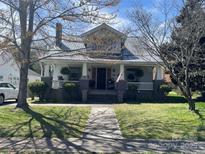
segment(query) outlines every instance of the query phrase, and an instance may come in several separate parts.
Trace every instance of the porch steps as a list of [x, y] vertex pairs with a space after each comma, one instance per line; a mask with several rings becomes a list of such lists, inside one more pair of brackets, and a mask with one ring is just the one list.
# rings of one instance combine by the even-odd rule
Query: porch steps
[[92, 90], [88, 91], [88, 101], [94, 103], [116, 103], [117, 101], [117, 92], [114, 90]]

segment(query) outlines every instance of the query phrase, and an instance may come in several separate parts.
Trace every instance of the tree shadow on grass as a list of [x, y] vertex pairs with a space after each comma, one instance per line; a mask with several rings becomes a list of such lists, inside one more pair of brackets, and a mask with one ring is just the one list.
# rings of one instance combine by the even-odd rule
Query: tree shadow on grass
[[[127, 138], [133, 139], [137, 138], [144, 139], [155, 139], [170, 140], [174, 140], [178, 139], [183, 141], [184, 140], [205, 141], [205, 119], [201, 113], [197, 113], [199, 114], [199, 125], [195, 126], [188, 125], [194, 122], [191, 119], [185, 120], [183, 118], [178, 121], [175, 121], [171, 119], [166, 119], [163, 121], [160, 119], [164, 119], [164, 116], [159, 116], [155, 118], [151, 117], [146, 118], [141, 117], [141, 119], [136, 120], [132, 122], [129, 122], [129, 119], [125, 116], [121, 114], [118, 115], [118, 120], [121, 126], [121, 130], [124, 130], [124, 136]], [[194, 137], [191, 132], [189, 131], [193, 129], [194, 126], [196, 130], [195, 135]], [[146, 111], [143, 112], [137, 113], [146, 115]], [[136, 113], [135, 116], [137, 117]]]
[[[95, 127], [102, 128], [106, 130], [108, 129], [111, 134], [116, 133], [115, 129], [109, 127], [109, 124], [102, 122], [108, 120], [114, 116], [112, 115], [105, 115], [106, 110], [96, 114], [93, 119], [88, 122], [94, 125], [92, 130], [88, 132], [89, 134], [84, 134], [84, 137], [80, 137], [84, 133], [78, 128], [82, 126], [80, 122], [84, 117], [78, 116], [74, 123], [67, 120], [71, 117], [73, 112], [72, 108], [66, 108], [58, 111], [54, 110], [48, 110], [47, 113], [42, 114], [31, 109], [24, 109], [29, 118], [25, 121], [19, 123], [14, 127], [10, 129], [8, 127], [6, 130], [7, 135], [14, 136], [26, 126], [29, 130], [27, 134], [24, 138], [20, 139], [16, 142], [11, 138], [7, 139], [9, 144], [5, 144], [5, 147], [1, 147], [0, 143], [0, 148], [9, 148], [16, 152], [20, 151], [27, 149], [33, 149], [36, 154], [42, 149], [49, 148], [55, 152], [59, 152], [66, 153], [64, 152], [90, 153], [93, 151], [97, 151], [102, 147], [108, 152], [103, 152], [99, 151], [99, 153], [110, 153], [114, 150], [114, 152], [119, 152], [123, 151], [127, 152], [137, 152], [152, 151], [159, 152], [161, 151], [165, 153], [172, 152], [180, 152], [188, 149], [172, 149], [162, 146], [169, 144], [176, 144], [171, 141], [156, 141], [128, 139], [124, 139], [114, 138], [107, 136], [102, 136], [100, 134], [96, 134], [92, 131]], [[40, 131], [44, 132], [43, 133], [41, 141], [35, 139], [34, 136]], [[158, 126], [159, 122], [155, 122], [154, 127], [150, 127], [146, 131], [147, 134], [154, 128], [160, 129]], [[79, 137], [80, 142], [76, 142], [67, 138], [70, 136], [75, 137]], [[126, 127], [138, 127], [144, 123], [138, 122]], [[121, 121], [126, 122], [123, 115], [117, 120]], [[152, 120], [146, 122], [147, 126], [151, 126], [153, 122]], [[170, 132], [172, 128], [168, 126], [164, 126], [167, 130], [165, 131]], [[39, 122], [39, 127], [32, 127], [35, 122]], [[188, 142], [180, 142], [176, 145], [186, 143]], [[57, 138], [55, 142], [53, 139], [53, 136]], [[90, 135], [94, 136], [94, 138], [88, 136]], [[149, 146], [149, 144], [154, 145], [156, 146]], [[98, 124], [97, 121], [101, 121]], [[113, 125], [117, 125], [114, 122]], [[150, 138], [152, 137], [150, 133]], [[1, 137], [0, 142], [1, 144]], [[60, 146], [63, 145], [64, 147]], [[102, 117], [105, 116], [105, 118]]]
[[[5, 145], [8, 147], [0, 147], [3, 148], [7, 148], [11, 149], [16, 152], [20, 151], [29, 147], [33, 149], [38, 149], [38, 147], [36, 147], [37, 143], [36, 142], [40, 139], [44, 140], [43, 144], [45, 144], [50, 148], [48, 149], [57, 150], [61, 150], [54, 145], [51, 139], [56, 138], [60, 139], [60, 142], [64, 145], [64, 149], [69, 150], [89, 152], [87, 150], [76, 144], [73, 143], [75, 142], [71, 142], [67, 139], [70, 137], [76, 138], [80, 138], [84, 132], [80, 131], [85, 127], [81, 123], [82, 120], [88, 120], [86, 119], [82, 119], [85, 118], [79, 115], [75, 117], [78, 117], [73, 121], [69, 121], [69, 118], [72, 116], [73, 112], [73, 108], [68, 108], [57, 111], [53, 110], [48, 110], [49, 114], [47, 114], [43, 115], [42, 113], [35, 111], [30, 108], [23, 109], [23, 111], [28, 115], [29, 119], [23, 122], [21, 122], [17, 123], [14, 127], [4, 129], [0, 131], [0, 136], [2, 137], [4, 136], [9, 138], [6, 139], [11, 141], [10, 143], [14, 142], [13, 141], [13, 137], [17, 137], [19, 141], [14, 144], [9, 144]], [[31, 143], [32, 145], [34, 147], [31, 147]], [[59, 141], [58, 144], [60, 144]]]

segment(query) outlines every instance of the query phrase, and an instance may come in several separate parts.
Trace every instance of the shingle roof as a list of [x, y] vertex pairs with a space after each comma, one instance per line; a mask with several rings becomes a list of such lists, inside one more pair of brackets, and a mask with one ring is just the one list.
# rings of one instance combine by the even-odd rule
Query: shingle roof
[[[125, 42], [124, 47], [121, 51], [117, 52], [120, 54], [116, 55], [112, 53], [106, 56], [104, 55], [100, 56], [95, 54], [99, 53], [97, 50], [96, 52], [92, 51], [86, 51], [86, 47], [84, 43], [82, 38], [78, 36], [63, 36], [64, 38], [62, 41], [63, 47], [60, 48], [55, 46], [47, 55], [53, 55], [49, 57], [46, 59], [55, 60], [59, 60], [80, 61], [91, 61], [95, 62], [104, 61], [110, 61], [139, 62], [153, 62], [153, 63], [159, 60], [159, 58], [154, 58], [146, 51], [144, 49], [138, 38], [130, 37], [126, 38]], [[86, 33], [82, 34], [82, 36], [84, 36], [91, 33], [96, 31], [97, 30], [101, 27], [109, 27], [110, 29], [110, 26], [104, 24]], [[70, 51], [75, 51], [73, 52], [68, 52]], [[118, 32], [117, 30], [114, 31]], [[58, 52], [61, 51], [60, 53]]]
[[91, 52], [89, 51], [85, 52], [85, 45], [81, 42], [68, 42], [64, 41], [64, 45], [65, 45], [71, 50], [76, 50], [76, 52], [64, 52], [59, 53], [59, 50], [62, 50], [58, 47], [56, 47], [52, 49], [52, 52], [49, 52], [48, 55], [53, 55], [46, 59], [58, 60], [62, 60], [79, 61], [103, 61], [115, 61], [134, 62], [156, 62], [156, 59], [149, 55], [149, 53], [145, 51], [139, 42], [137, 38], [127, 38], [127, 39], [125, 42], [125, 47], [121, 52], [121, 58], [115, 58], [110, 56], [110, 58], [103, 58], [105, 57], [100, 58], [99, 56], [94, 57], [95, 52]]
[[41, 77], [41, 75], [34, 71], [30, 69], [28, 71], [28, 75], [39, 77]]
[[125, 42], [125, 47], [122, 51], [122, 54], [123, 60], [127, 60], [144, 61], [150, 61], [154, 62], [159, 61], [159, 58], [158, 57], [152, 56], [144, 49], [142, 44], [140, 42], [139, 38], [133, 37], [128, 37]]

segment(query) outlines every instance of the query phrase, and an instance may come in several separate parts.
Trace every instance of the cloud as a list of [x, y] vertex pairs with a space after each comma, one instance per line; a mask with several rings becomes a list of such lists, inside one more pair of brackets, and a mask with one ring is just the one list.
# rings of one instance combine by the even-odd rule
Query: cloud
[[130, 25], [130, 22], [128, 18], [122, 17], [116, 17], [116, 20], [115, 18], [113, 24], [111, 24], [112, 27], [118, 29], [120, 29], [126, 27]]

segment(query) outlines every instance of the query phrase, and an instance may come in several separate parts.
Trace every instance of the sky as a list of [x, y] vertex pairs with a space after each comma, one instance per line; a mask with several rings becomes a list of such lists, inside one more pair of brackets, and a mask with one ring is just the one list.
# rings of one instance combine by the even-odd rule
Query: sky
[[125, 26], [129, 25], [129, 20], [127, 16], [129, 11], [129, 10], [133, 8], [133, 4], [134, 5], [138, 4], [143, 6], [145, 8], [151, 11], [155, 11], [156, 9], [154, 7], [154, 3], [155, 5], [157, 1], [160, 1], [158, 0], [121, 0], [118, 6], [117, 7], [118, 10], [117, 15], [117, 21], [118, 19], [120, 23], [119, 23], [115, 25], [112, 25], [117, 28], [123, 27], [127, 27]]
[[[117, 18], [115, 19], [119, 22], [116, 24], [110, 25], [117, 29], [123, 29], [123, 27], [126, 27], [130, 25], [130, 20], [129, 22], [128, 14], [129, 10], [133, 8], [135, 5], [140, 6], [141, 6], [149, 12], [151, 12], [155, 17], [160, 19], [162, 16], [159, 9], [157, 7], [159, 4], [164, 2], [168, 4], [164, 4], [167, 5], [169, 5], [174, 2], [175, 3], [176, 3], [176, 6], [173, 7], [177, 8], [178, 7], [177, 5], [180, 5], [180, 0], [174, 0], [170, 1], [162, 0], [120, 0], [120, 2], [118, 6], [115, 8], [119, 11], [116, 12]], [[177, 11], [173, 13], [175, 14]]]
[[[160, 2], [161, 1], [165, 1], [167, 4], [168, 0], [119, 0], [120, 2], [117, 7], [111, 8], [106, 8], [106, 9], [102, 11], [105, 11], [107, 13], [111, 12], [115, 12], [115, 13], [117, 16], [114, 22], [115, 22], [115, 24], [111, 24], [112, 27], [117, 29], [121, 31], [125, 30], [125, 29], [131, 25], [129, 20], [128, 15], [129, 10], [133, 8], [136, 4], [142, 6], [147, 10], [156, 16], [160, 18], [160, 16], [158, 11], [156, 8], [156, 4]], [[99, 25], [90, 24], [87, 26], [84, 27], [86, 28], [82, 28], [82, 31], [87, 31]], [[4, 8], [0, 3], [0, 9]], [[181, 1], [179, 0], [174, 0], [176, 1]], [[77, 34], [77, 31], [76, 32]]]

